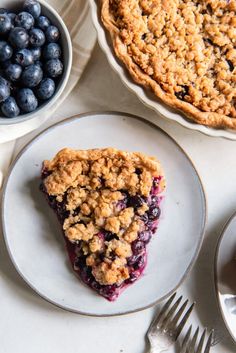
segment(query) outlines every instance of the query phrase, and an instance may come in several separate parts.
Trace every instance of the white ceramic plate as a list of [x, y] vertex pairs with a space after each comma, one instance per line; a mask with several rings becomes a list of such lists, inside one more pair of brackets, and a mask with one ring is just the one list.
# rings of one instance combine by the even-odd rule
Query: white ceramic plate
[[116, 57], [113, 48], [109, 35], [105, 30], [100, 19], [100, 15], [99, 0], [89, 0], [90, 4], [93, 23], [96, 29], [98, 36], [98, 41], [102, 50], [104, 51], [111, 66], [118, 74], [126, 86], [137, 95], [138, 98], [146, 105], [164, 117], [177, 122], [183, 126], [190, 129], [195, 130], [210, 136], [217, 137], [222, 137], [233, 140], [236, 140], [236, 132], [231, 130], [217, 129], [206, 127], [206, 126], [197, 124], [186, 119], [182, 113], [172, 109], [163, 103], [150, 91], [135, 83], [131, 76], [122, 64]]
[[229, 332], [236, 343], [236, 214], [234, 214], [227, 223], [218, 242], [215, 259], [215, 280], [216, 292], [221, 313], [224, 321]]
[[[117, 315], [140, 310], [152, 305], [171, 293], [183, 280], [195, 261], [201, 245], [206, 219], [206, 206], [204, 193], [200, 179], [194, 167], [188, 157], [172, 138], [155, 126], [140, 118], [120, 113], [91, 113], [69, 119], [50, 128], [33, 140], [21, 153], [15, 162], [6, 181], [3, 198], [3, 223], [5, 239], [10, 256], [17, 270], [29, 285], [45, 299], [63, 308], [73, 311], [90, 315]], [[77, 149], [101, 148], [110, 146], [129, 151], [141, 151], [150, 155], [157, 156], [161, 162], [165, 171], [167, 182], [167, 192], [162, 206], [163, 211], [158, 233], [148, 246], [149, 254], [148, 264], [143, 277], [123, 292], [116, 302], [111, 303], [98, 295], [79, 281], [71, 269], [64, 247], [64, 241], [55, 215], [49, 208], [43, 194], [39, 190], [41, 162], [45, 159], [51, 159], [57, 151], [66, 146]]]

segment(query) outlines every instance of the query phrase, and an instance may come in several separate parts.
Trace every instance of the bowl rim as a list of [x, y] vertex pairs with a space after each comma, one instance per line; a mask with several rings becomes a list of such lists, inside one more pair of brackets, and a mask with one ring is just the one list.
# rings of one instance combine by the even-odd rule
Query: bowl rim
[[20, 115], [14, 118], [6, 118], [0, 115], [0, 126], [4, 126], [20, 124], [20, 123], [31, 120], [42, 114], [50, 108], [58, 99], [61, 95], [65, 88], [68, 82], [71, 71], [72, 65], [73, 54], [72, 43], [70, 35], [67, 27], [64, 21], [57, 11], [50, 5], [44, 0], [39, 0], [40, 4], [55, 17], [60, 24], [64, 33], [65, 37], [65, 41], [68, 51], [68, 62], [64, 70], [64, 77], [61, 81], [58, 89], [51, 99], [42, 106], [37, 108], [34, 112], [29, 113]]
[[110, 65], [113, 70], [117, 73], [121, 80], [128, 89], [135, 94], [142, 103], [147, 107], [151, 109], [156, 112], [160, 116], [168, 120], [176, 122], [186, 129], [197, 131], [207, 136], [212, 137], [219, 137], [231, 140], [236, 140], [236, 131], [224, 129], [216, 129], [196, 123], [190, 120], [183, 114], [181, 114], [181, 111], [174, 109], [157, 100], [155, 101], [147, 95], [147, 90], [136, 83], [132, 80], [131, 76], [125, 73], [125, 68], [123, 65], [114, 54], [113, 50], [107, 38], [107, 33], [105, 29], [102, 25], [101, 21], [98, 15], [98, 0], [89, 0], [90, 7], [91, 11], [91, 15], [94, 27], [96, 29], [98, 41], [100, 47], [105, 54]]

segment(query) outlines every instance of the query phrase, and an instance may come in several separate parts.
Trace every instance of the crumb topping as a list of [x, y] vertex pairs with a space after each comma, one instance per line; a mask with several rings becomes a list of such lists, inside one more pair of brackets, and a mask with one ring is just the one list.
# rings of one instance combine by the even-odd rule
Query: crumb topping
[[154, 158], [148, 157], [140, 153], [129, 153], [110, 148], [101, 150], [76, 151], [68, 149], [61, 150], [51, 161], [43, 161], [43, 173], [47, 173], [42, 182], [48, 195], [56, 200], [60, 209], [64, 211], [63, 222], [63, 228], [65, 236], [70, 242], [78, 244], [78, 254], [86, 257], [86, 264], [92, 268], [92, 272], [96, 280], [103, 285], [107, 285], [120, 283], [129, 277], [129, 272], [127, 266], [127, 260], [132, 254], [132, 242], [136, 240], [139, 233], [145, 229], [144, 222], [139, 218], [149, 210], [148, 198], [153, 187], [154, 177], [157, 181], [160, 192], [164, 189], [165, 183], [159, 162]]
[[[140, 83], [153, 89], [155, 93], [167, 103], [183, 109], [187, 113], [201, 117], [209, 117], [208, 123], [213, 124], [210, 118], [218, 119], [226, 117], [231, 118], [236, 118], [236, 0], [230, 0], [103, 0], [103, 21], [112, 34], [116, 51], [120, 58], [125, 62], [134, 78]], [[199, 112], [210, 113], [218, 113], [211, 115], [207, 114], [203, 115]], [[143, 74], [147, 76], [152, 80], [147, 80]], [[153, 82], [157, 83], [159, 88], [153, 85]], [[230, 125], [230, 119], [227, 124]]]

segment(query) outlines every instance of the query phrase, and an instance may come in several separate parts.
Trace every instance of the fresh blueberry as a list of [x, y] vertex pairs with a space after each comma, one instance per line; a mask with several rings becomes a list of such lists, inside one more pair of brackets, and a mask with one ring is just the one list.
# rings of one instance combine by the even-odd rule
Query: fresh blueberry
[[8, 14], [8, 10], [7, 10], [4, 8], [0, 8], [0, 14]]
[[0, 59], [1, 63], [3, 61], [9, 60], [12, 56], [13, 52], [13, 50], [10, 45], [6, 42], [4, 41], [0, 41]]
[[14, 26], [16, 15], [15, 13], [8, 13], [8, 16], [11, 20], [12, 26]]
[[50, 43], [46, 45], [45, 46], [43, 50], [43, 55], [44, 59], [48, 60], [52, 59], [56, 59], [60, 58], [61, 54], [61, 50], [60, 46], [56, 43]]
[[139, 195], [134, 195], [136, 196], [132, 196], [128, 198], [128, 206], [130, 207], [134, 207], [132, 208], [136, 209], [142, 206], [144, 202], [143, 198]]
[[0, 103], [6, 100], [10, 95], [10, 89], [9, 85], [5, 84], [4, 82], [0, 82]]
[[39, 66], [41, 68], [43, 68], [43, 65], [41, 61], [39, 60], [38, 60], [33, 64]]
[[32, 48], [31, 50], [33, 57], [34, 61], [36, 61], [40, 59], [41, 55], [41, 48], [39, 47], [35, 47], [37, 48]]
[[38, 104], [37, 98], [35, 96], [32, 90], [28, 88], [21, 88], [17, 93], [17, 102], [22, 111], [28, 113], [26, 112], [31, 112], [35, 110], [37, 108]]
[[57, 42], [59, 40], [60, 34], [59, 30], [56, 26], [50, 25], [47, 29], [45, 33], [45, 35], [48, 43], [49, 42]]
[[14, 48], [19, 49], [23, 49], [27, 47], [29, 42], [29, 36], [27, 32], [24, 28], [20, 27], [15, 27], [10, 31], [9, 38], [8, 38], [10, 43]]
[[0, 84], [2, 84], [8, 86], [10, 90], [10, 86], [11, 86], [9, 81], [4, 78], [5, 77], [0, 76]]
[[54, 94], [55, 90], [55, 84], [53, 80], [49, 78], [46, 78], [42, 80], [37, 88], [36, 93], [37, 97], [42, 100], [46, 100], [50, 98]]
[[29, 31], [30, 36], [29, 40], [32, 47], [41, 47], [45, 42], [45, 37], [44, 32], [40, 29], [36, 28], [34, 28]]
[[159, 207], [157, 206], [151, 206], [148, 211], [148, 216], [150, 220], [156, 220], [160, 217], [161, 211]]
[[136, 255], [140, 253], [144, 250], [145, 247], [144, 242], [137, 240], [136, 240], [132, 243], [131, 247], [134, 255]]
[[0, 14], [0, 34], [4, 34], [8, 33], [11, 29], [12, 27], [12, 23], [10, 17], [6, 14]]
[[31, 88], [36, 86], [39, 84], [43, 77], [43, 72], [39, 65], [34, 65], [34, 64], [25, 68], [22, 74], [21, 81], [22, 82], [24, 86], [29, 87]]
[[12, 63], [10, 59], [7, 60], [0, 63], [2, 64], [0, 66], [2, 67], [0, 68], [4, 70]]
[[30, 13], [26, 12], [22, 12], [18, 14], [15, 19], [15, 24], [17, 27], [21, 27], [27, 30], [31, 29], [34, 25], [34, 18]]
[[39, 2], [35, 0], [26, 0], [24, 3], [23, 8], [25, 11], [30, 13], [34, 18], [38, 18], [40, 16], [41, 12], [41, 6]]
[[22, 73], [22, 67], [20, 65], [16, 64], [10, 64], [5, 70], [5, 74], [7, 78], [13, 82], [18, 81]]
[[34, 60], [32, 51], [28, 49], [21, 49], [20, 51], [16, 52], [15, 57], [15, 62], [24, 67], [28, 66], [33, 64]]
[[44, 31], [46, 31], [46, 29], [50, 26], [50, 22], [48, 18], [44, 16], [40, 16], [39, 18], [38, 16], [36, 23], [37, 27]]
[[45, 70], [48, 75], [49, 76], [53, 78], [57, 77], [61, 75], [63, 71], [63, 66], [62, 62], [58, 59], [52, 59], [48, 61], [47, 61], [45, 65]]
[[20, 114], [20, 110], [14, 98], [10, 96], [2, 103], [1, 108], [2, 112], [5, 116], [9, 118], [13, 118], [19, 115]]

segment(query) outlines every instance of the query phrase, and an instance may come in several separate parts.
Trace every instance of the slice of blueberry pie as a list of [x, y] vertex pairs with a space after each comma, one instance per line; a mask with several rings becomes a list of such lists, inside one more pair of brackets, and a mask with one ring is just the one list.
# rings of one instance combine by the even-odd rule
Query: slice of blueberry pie
[[61, 150], [51, 161], [43, 161], [41, 188], [47, 198], [49, 205], [55, 211], [62, 226], [67, 249], [73, 269], [86, 284], [110, 301], [114, 301], [123, 289], [138, 279], [141, 275], [146, 265], [146, 247], [157, 227], [160, 214], [161, 193], [165, 187], [165, 181], [161, 167], [158, 161], [141, 153], [134, 153], [117, 150], [112, 148], [85, 150], [66, 149]]

